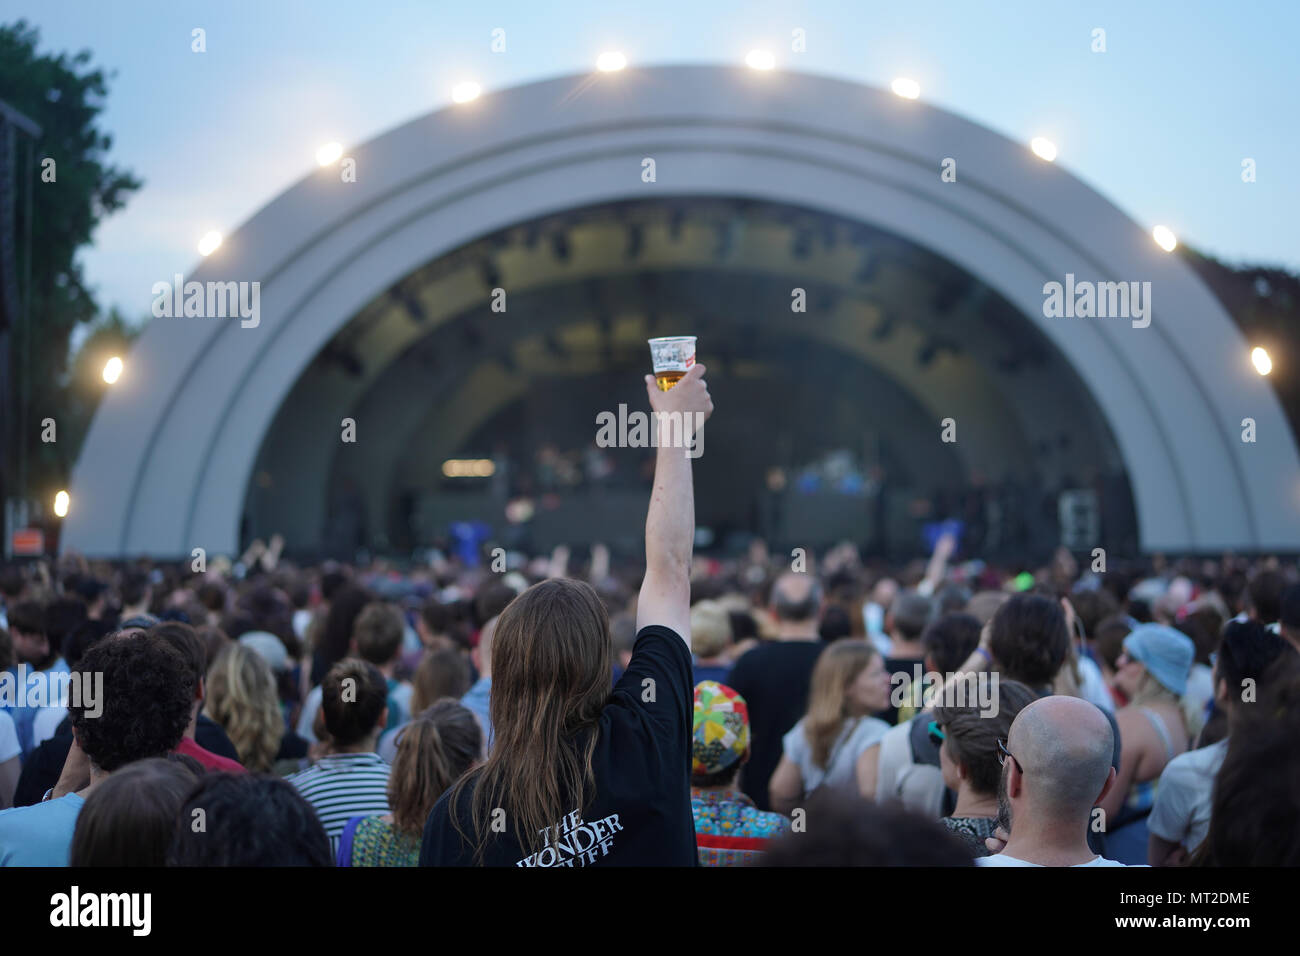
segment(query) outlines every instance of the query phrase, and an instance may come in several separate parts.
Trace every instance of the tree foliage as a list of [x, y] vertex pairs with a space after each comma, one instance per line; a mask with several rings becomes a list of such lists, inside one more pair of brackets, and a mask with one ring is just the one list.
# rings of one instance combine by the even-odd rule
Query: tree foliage
[[[91, 240], [98, 222], [123, 206], [142, 181], [106, 161], [113, 138], [96, 125], [107, 96], [109, 75], [91, 65], [92, 53], [40, 54], [38, 30], [23, 21], [0, 27], [0, 98], [42, 126], [42, 135], [34, 145], [35, 160], [31, 181], [27, 177], [25, 144], [20, 142], [15, 159], [21, 189], [32, 189], [29, 310], [27, 328], [14, 328], [12, 341], [12, 395], [4, 397], [26, 428], [15, 419], [13, 441], [25, 433], [22, 449], [11, 445], [10, 462], [24, 452], [27, 460], [26, 493], [43, 496], [64, 480], [77, 450], [73, 442], [41, 443], [39, 421], [45, 417], [55, 417], [73, 407], [68, 371], [71, 338], [77, 325], [94, 320], [98, 309], [76, 259], [77, 251]], [[19, 248], [18, 275], [25, 275], [25, 198], [20, 192], [16, 220]], [[54, 182], [42, 181], [42, 160], [54, 159]]]

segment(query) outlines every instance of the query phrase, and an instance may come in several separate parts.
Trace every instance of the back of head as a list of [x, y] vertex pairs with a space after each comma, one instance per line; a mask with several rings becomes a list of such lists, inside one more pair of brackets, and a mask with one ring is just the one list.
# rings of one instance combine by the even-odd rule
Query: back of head
[[69, 858], [69, 866], [163, 866], [181, 805], [201, 775], [180, 761], [163, 758], [151, 758], [134, 762], [113, 774], [93, 789], [77, 817]]
[[[1300, 655], [1290, 643], [1280, 636], [1270, 631], [1259, 620], [1231, 621], [1224, 627], [1215, 669], [1216, 680], [1225, 682], [1227, 686], [1227, 707], [1235, 711], [1243, 701], [1256, 701], [1267, 690], [1267, 685], [1285, 675], [1287, 663], [1293, 664]], [[1281, 660], [1282, 667], [1274, 667]]]
[[400, 609], [392, 603], [375, 601], [366, 605], [359, 614], [353, 626], [353, 638], [358, 656], [372, 664], [381, 667], [391, 662], [399, 653], [404, 635], [405, 623]]
[[49, 641], [52, 653], [58, 653], [67, 635], [78, 625], [88, 619], [86, 603], [79, 597], [65, 596], [51, 601], [44, 607], [44, 631]]
[[315, 653], [326, 668], [347, 655], [356, 619], [371, 600], [370, 593], [361, 588], [347, 585], [336, 594], [331, 602], [321, 637]]
[[973, 866], [972, 856], [960, 840], [937, 821], [911, 812], [896, 804], [880, 805], [859, 796], [823, 788], [807, 802], [809, 821], [817, 821], [804, 832], [788, 833], [770, 844], [759, 865], [782, 867], [848, 866]]
[[970, 614], [955, 612], [946, 614], [931, 622], [922, 633], [921, 640], [926, 654], [933, 664], [934, 669], [941, 673], [955, 673], [960, 666], [974, 651], [978, 644], [982, 627], [978, 619]]
[[808, 573], [785, 572], [778, 577], [772, 585], [771, 598], [771, 606], [777, 620], [800, 623], [812, 621], [816, 616], [822, 602], [822, 588], [816, 577]]
[[475, 715], [456, 700], [442, 699], [415, 717], [398, 732], [397, 747], [388, 789], [389, 802], [397, 829], [414, 834], [421, 833], [430, 811], [444, 792], [483, 756], [483, 731]]
[[254, 771], [271, 770], [286, 728], [279, 706], [275, 679], [270, 667], [257, 652], [237, 642], [231, 642], [219, 652], [208, 671], [206, 708], [209, 714], [226, 732], [245, 767]]
[[1056, 601], [1042, 595], [1017, 594], [1005, 602], [993, 617], [991, 624], [990, 647], [1002, 678], [1019, 681], [1032, 687], [1040, 688], [1050, 684], [1065, 661], [1069, 650], [1070, 640], [1063, 610]]
[[1093, 646], [1101, 661], [1112, 671], [1116, 669], [1118, 659], [1123, 651], [1123, 642], [1132, 629], [1127, 619], [1120, 616], [1113, 616], [1100, 621], [1093, 636]]
[[1114, 738], [1110, 724], [1097, 706], [1081, 698], [1054, 695], [1036, 699], [1021, 709], [1012, 723], [1006, 745], [1024, 769], [1026, 805], [1035, 813], [1060, 819], [1087, 818], [1111, 770]]
[[1107, 591], [1100, 589], [1081, 591], [1070, 595], [1070, 601], [1083, 628], [1085, 637], [1089, 639], [1095, 638], [1097, 627], [1102, 621], [1118, 613], [1119, 605], [1115, 598]]
[[893, 630], [905, 640], [912, 641], [919, 639], [932, 618], [934, 606], [932, 600], [914, 591], [910, 590], [899, 593], [890, 608], [890, 614], [893, 624]]
[[555, 825], [576, 801], [579, 806], [594, 787], [592, 757], [596, 743], [595, 726], [610, 696], [611, 644], [606, 609], [593, 588], [579, 581], [554, 577], [531, 586], [511, 602], [498, 617], [491, 654], [492, 692], [489, 705], [494, 734], [493, 750], [478, 779], [472, 811], [480, 851], [493, 834], [486, 832], [485, 820], [493, 808], [504, 808], [522, 846], [537, 849], [542, 832]]
[[1265, 570], [1259, 572], [1251, 578], [1247, 589], [1252, 616], [1265, 625], [1273, 624], [1279, 620], [1283, 593], [1286, 587], [1286, 579], [1280, 572], [1273, 570]]
[[70, 670], [75, 670], [88, 648], [113, 632], [112, 626], [102, 621], [89, 619], [77, 626], [65, 637], [62, 651], [64, 659]]
[[486, 622], [499, 615], [516, 596], [516, 591], [503, 581], [494, 579], [480, 589], [473, 601], [474, 622], [475, 626], [481, 628]]
[[334, 744], [338, 746], [350, 746], [363, 740], [377, 729], [378, 721], [386, 706], [388, 693], [386, 680], [373, 664], [354, 658], [345, 658], [331, 667], [322, 683], [321, 704], [325, 725]]
[[950, 757], [954, 763], [966, 766], [971, 789], [979, 795], [997, 794], [1001, 771], [998, 742], [1008, 738], [1012, 722], [1022, 709], [1038, 698], [1037, 694], [1025, 685], [1015, 681], [999, 680], [997, 685], [996, 712], [990, 713], [977, 701], [971, 700], [960, 706], [938, 705], [933, 712], [934, 720], [942, 727]]
[[[299, 866], [330, 867], [334, 864], [330, 841], [314, 809], [291, 784], [281, 778], [252, 774], [209, 773], [192, 789], [181, 808], [168, 855], [168, 865], [230, 867]], [[204, 825], [201, 830], [194, 825], [200, 818]]]
[[428, 651], [422, 657], [414, 675], [411, 702], [412, 711], [418, 713], [442, 698], [448, 697], [458, 699], [468, 691], [471, 685], [471, 676], [468, 662], [460, 651], [446, 647]]
[[731, 624], [728, 614], [718, 602], [710, 600], [696, 602], [690, 611], [692, 650], [699, 659], [711, 659], [722, 653], [731, 643]]
[[176, 621], [170, 621], [151, 627], [149, 633], [163, 640], [177, 651], [186, 662], [196, 682], [204, 677], [207, 668], [206, 653], [206, 646], [192, 626]]
[[[109, 636], [88, 649], [78, 667], [83, 694], [72, 694], [68, 710], [76, 738], [93, 765], [108, 774], [135, 760], [163, 756], [176, 748], [189, 722], [197, 687], [188, 662], [163, 639], [143, 632]], [[88, 682], [95, 689], [89, 693], [83, 692]]]

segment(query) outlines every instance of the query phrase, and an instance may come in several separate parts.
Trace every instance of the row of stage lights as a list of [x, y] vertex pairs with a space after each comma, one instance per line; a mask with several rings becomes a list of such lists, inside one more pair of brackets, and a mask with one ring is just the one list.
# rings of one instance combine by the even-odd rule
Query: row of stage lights
[[[451, 97], [455, 104], [470, 104], [482, 95], [482, 86], [473, 80], [464, 80], [452, 86]], [[598, 72], [611, 73], [623, 70], [628, 64], [627, 57], [620, 51], [606, 51], [598, 56], [595, 66]], [[744, 61], [748, 67], [758, 72], [769, 72], [776, 68], [776, 58], [770, 51], [755, 49], [747, 54]], [[902, 77], [892, 80], [890, 90], [901, 99], [916, 100], [922, 95], [919, 83], [911, 78]], [[1032, 153], [1045, 162], [1054, 162], [1059, 154], [1056, 145], [1049, 139], [1039, 136], [1031, 139], [1029, 146]], [[316, 152], [316, 163], [322, 167], [332, 166], [343, 156], [344, 148], [341, 143], [332, 142], [322, 145]], [[1161, 249], [1171, 253], [1177, 246], [1177, 237], [1167, 226], [1157, 224], [1152, 231], [1153, 239]], [[197, 244], [200, 255], [207, 257], [217, 250], [223, 242], [223, 235], [215, 230], [204, 234]], [[1251, 353], [1251, 362], [1259, 375], [1268, 375], [1272, 368], [1271, 358], [1263, 347], [1255, 347]], [[115, 384], [123, 374], [124, 364], [120, 357], [114, 356], [107, 361], [102, 374], [103, 380], [110, 385]], [[452, 478], [478, 474], [473, 468], [483, 468], [482, 462], [472, 462], [470, 471], [463, 474], [459, 471], [464, 462], [447, 462], [443, 471]], [[67, 491], [60, 491], [54, 498], [54, 513], [61, 518], [67, 515], [70, 502]], [[452, 472], [447, 471], [447, 466], [454, 466]]]
[[[463, 80], [453, 86], [451, 92], [452, 101], [457, 104], [471, 103], [482, 95], [482, 86], [474, 80]], [[628, 64], [627, 57], [621, 51], [607, 51], [597, 56], [596, 67], [597, 72], [611, 73], [623, 70]], [[776, 59], [769, 50], [754, 49], [747, 54], [744, 63], [756, 72], [767, 72], [776, 69]], [[920, 98], [921, 90], [918, 81], [901, 76], [890, 83], [891, 91], [900, 98], [914, 100]], [[1034, 155], [1046, 162], [1054, 162], [1059, 154], [1056, 145], [1046, 137], [1036, 136], [1031, 139], [1029, 146]], [[331, 166], [343, 157], [344, 147], [340, 142], [328, 142], [316, 151], [316, 163], [322, 167]], [[1168, 253], [1177, 247], [1177, 239], [1173, 231], [1165, 225], [1156, 225], [1152, 231], [1153, 238], [1157, 245]], [[197, 244], [200, 255], [207, 257], [222, 245], [223, 235], [215, 230], [204, 234]]]

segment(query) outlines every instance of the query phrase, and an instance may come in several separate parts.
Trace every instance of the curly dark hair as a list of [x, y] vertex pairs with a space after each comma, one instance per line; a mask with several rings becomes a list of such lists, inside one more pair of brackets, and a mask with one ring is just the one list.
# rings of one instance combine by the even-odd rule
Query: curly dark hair
[[94, 765], [107, 773], [138, 759], [163, 756], [177, 747], [189, 722], [197, 684], [188, 664], [174, 648], [156, 636], [138, 633], [107, 637], [85, 651], [76, 673], [102, 676], [102, 684], [94, 680], [97, 701], [74, 696], [69, 711], [76, 738]]
[[334, 864], [330, 840], [311, 805], [286, 780], [268, 775], [209, 773], [193, 788], [181, 807], [168, 855], [168, 865], [232, 867], [299, 866], [329, 867]]

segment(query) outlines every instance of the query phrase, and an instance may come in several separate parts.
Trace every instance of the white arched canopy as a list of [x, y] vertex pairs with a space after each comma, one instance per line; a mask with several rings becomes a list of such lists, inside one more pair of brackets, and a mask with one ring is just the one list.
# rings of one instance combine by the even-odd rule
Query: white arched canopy
[[[1015, 143], [952, 114], [870, 88], [825, 78], [697, 66], [675, 66], [551, 80], [488, 95], [475, 103], [419, 118], [348, 152], [356, 162], [357, 182], [342, 182], [335, 168], [315, 172], [266, 205], [186, 280], [260, 282], [260, 324], [247, 329], [235, 318], [164, 318], [152, 320], [131, 354], [128, 374], [103, 400], [77, 463], [62, 545], [95, 556], [181, 556], [200, 546], [212, 553], [235, 551], [249, 476], [277, 411], [313, 358], [366, 304], [423, 265], [497, 229], [594, 204], [676, 195], [745, 197], [825, 212], [888, 231], [951, 262], [1006, 298], [1069, 360], [1104, 418], [1128, 470], [1143, 550], [1291, 549], [1300, 538], [1300, 456], [1279, 402], [1246, 361], [1247, 346], [1223, 307], [1178, 257], [1161, 252], [1144, 230], [1083, 183]], [[1064, 281], [1068, 273], [1078, 282], [1151, 282], [1151, 325], [1136, 329], [1128, 319], [1044, 317], [1044, 283]], [[1254, 419], [1257, 442], [1240, 440], [1244, 418]], [[956, 159], [956, 182], [939, 177], [946, 158]], [[314, 441], [338, 443], [337, 422]], [[646, 158], [654, 159], [655, 182], [642, 179]]]

